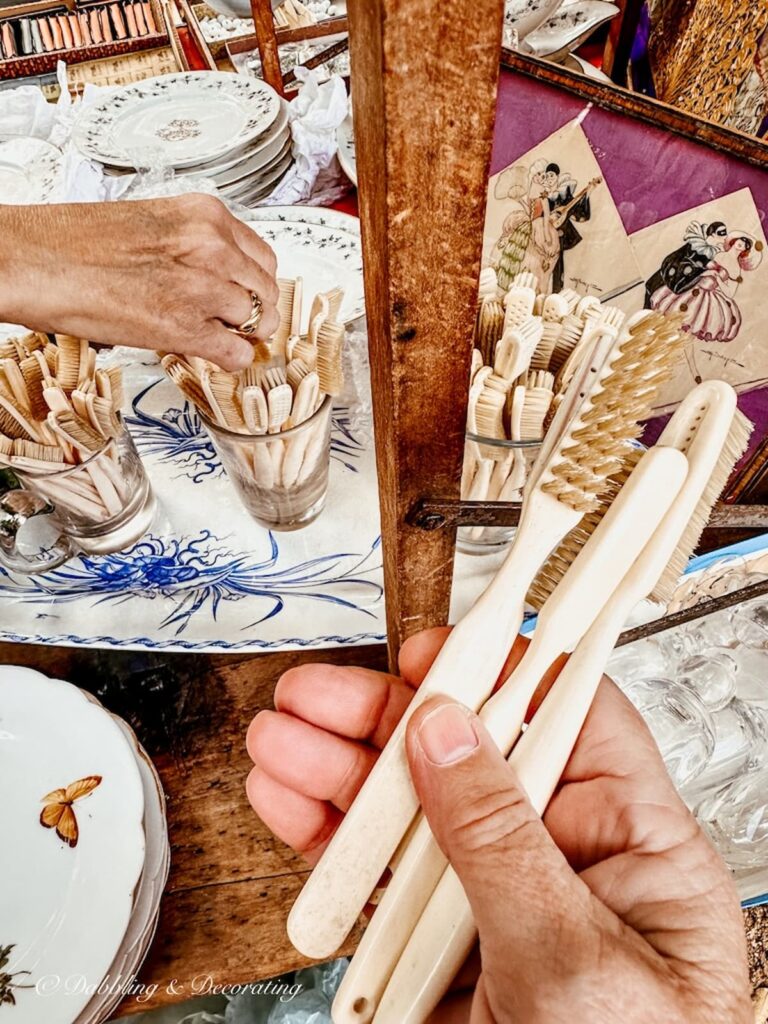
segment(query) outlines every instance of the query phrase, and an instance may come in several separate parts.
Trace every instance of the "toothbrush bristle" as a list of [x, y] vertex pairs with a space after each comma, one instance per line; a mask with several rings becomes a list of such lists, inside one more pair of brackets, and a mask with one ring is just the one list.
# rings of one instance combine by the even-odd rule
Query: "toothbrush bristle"
[[639, 437], [642, 422], [649, 417], [660, 388], [670, 377], [686, 340], [677, 323], [658, 313], [650, 313], [629, 332], [601, 385], [588, 400], [588, 408], [579, 415], [577, 428], [568, 431], [549, 470], [550, 476], [541, 486], [544, 491], [578, 511], [586, 513], [596, 509], [607, 479], [619, 469], [625, 443]]
[[754, 426], [744, 414], [737, 410], [713, 473], [670, 561], [651, 594], [651, 599], [664, 603], [669, 602], [691, 556], [696, 548], [709, 519], [712, 510], [726, 485], [734, 467], [747, 449]]
[[539, 610], [557, 586], [608, 510], [643, 455], [644, 449], [625, 445], [621, 456], [618, 470], [607, 479], [594, 509], [583, 516], [578, 525], [567, 534], [540, 569], [529, 590], [526, 600], [534, 609]]

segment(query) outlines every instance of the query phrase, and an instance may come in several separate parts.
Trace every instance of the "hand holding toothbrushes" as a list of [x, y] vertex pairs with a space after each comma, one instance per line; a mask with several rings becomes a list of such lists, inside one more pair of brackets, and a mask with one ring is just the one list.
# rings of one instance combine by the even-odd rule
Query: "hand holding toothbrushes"
[[[252, 803], [279, 835], [320, 860], [289, 916], [288, 935], [304, 954], [324, 959], [340, 946], [388, 865], [393, 873], [333, 1004], [336, 1024], [422, 1024], [439, 1003], [480, 932], [483, 966], [472, 1019], [539, 1023], [567, 1016], [590, 1021], [686, 1021], [701, 1003], [716, 1020], [741, 1022], [749, 1011], [739, 910], [728, 876], [671, 787], [653, 743], [619, 694], [596, 696], [603, 667], [630, 612], [644, 596], [668, 596], [750, 434], [730, 388], [718, 381], [702, 385], [686, 399], [655, 447], [642, 455], [630, 447], [685, 340], [676, 322], [648, 312], [629, 319], [597, 302], [551, 312], [561, 331], [530, 330], [547, 302], [522, 274], [502, 302], [484, 279], [477, 336], [481, 345], [512, 329], [509, 365], [558, 356], [562, 383], [541, 450], [525, 487], [520, 526], [504, 565], [472, 610], [413, 670], [403, 651], [403, 674], [417, 694], [398, 681], [349, 670], [308, 668], [287, 675], [277, 689], [277, 715], [258, 716], [248, 742], [256, 767], [248, 783]], [[506, 683], [490, 698], [500, 677], [509, 675], [509, 653], [522, 622], [525, 595], [541, 612], [534, 637]], [[521, 727], [541, 680], [573, 652], [521, 738]], [[286, 741], [299, 755], [282, 764]], [[717, 920], [722, 932], [715, 944], [709, 931]], [[430, 700], [463, 704], [438, 710]]]
[[[408, 730], [409, 763], [419, 798], [435, 835], [467, 892], [479, 930], [482, 969], [473, 957], [460, 984], [436, 1011], [434, 1021], [468, 1021], [471, 1002], [474, 1024], [548, 1024], [565, 1019], [593, 1024], [690, 1023], [701, 1017], [729, 1024], [751, 1023], [745, 963], [743, 923], [729, 873], [674, 790], [657, 749], [639, 714], [611, 682], [604, 678], [543, 823], [479, 719], [465, 708], [436, 698], [415, 713]], [[401, 650], [399, 677], [332, 665], [311, 665], [288, 671], [279, 681], [275, 696], [276, 712], [261, 712], [250, 728], [247, 745], [255, 764], [248, 781], [248, 796], [258, 814], [278, 836], [316, 863], [449, 632], [439, 628], [411, 638]], [[519, 639], [500, 678], [507, 678], [528, 645]]]

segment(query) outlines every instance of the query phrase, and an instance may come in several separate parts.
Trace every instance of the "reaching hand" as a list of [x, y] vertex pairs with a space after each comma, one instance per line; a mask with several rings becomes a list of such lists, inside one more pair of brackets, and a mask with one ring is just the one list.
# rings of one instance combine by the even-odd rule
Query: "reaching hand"
[[[482, 969], [471, 996], [472, 1024], [546, 1024], [565, 1019], [594, 1024], [685, 1024], [700, 1019], [732, 1024], [751, 1022], [742, 918], [729, 873], [675, 792], [656, 747], [640, 716], [609, 680], [604, 680], [557, 792], [542, 821], [535, 815], [508, 765], [475, 716], [445, 699], [432, 700], [416, 711], [407, 733], [412, 776], [433, 832], [464, 885], [478, 923]], [[291, 670], [277, 683], [275, 712], [261, 712], [250, 726], [247, 745], [255, 766], [246, 785], [252, 806], [274, 832], [315, 862], [446, 637], [441, 629], [412, 638], [401, 650], [401, 679], [361, 669], [316, 664]], [[436, 1020], [460, 1020], [470, 1011], [454, 998], [437, 1012]], [[525, 641], [518, 642], [503, 675], [519, 660]]]
[[267, 340], [278, 326], [275, 254], [253, 231], [230, 214], [220, 201], [207, 195], [188, 195], [176, 198], [147, 201], [0, 208], [0, 319], [43, 332], [72, 334], [98, 343], [120, 344], [203, 356], [231, 371], [251, 364], [254, 352], [250, 343], [224, 327], [245, 323], [252, 311], [251, 292], [262, 298], [263, 314], [257, 337]]

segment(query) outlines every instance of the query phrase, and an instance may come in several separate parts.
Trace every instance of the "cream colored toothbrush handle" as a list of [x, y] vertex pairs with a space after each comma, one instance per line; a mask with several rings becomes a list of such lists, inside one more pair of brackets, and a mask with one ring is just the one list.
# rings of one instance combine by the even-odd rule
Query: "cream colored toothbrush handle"
[[455, 627], [305, 886], [288, 916], [288, 934], [295, 947], [306, 956], [326, 960], [337, 950], [355, 923], [417, 811], [418, 801], [411, 782], [405, 750], [405, 731], [412, 712], [430, 696], [441, 692], [477, 710], [491, 692], [518, 632], [523, 617], [524, 599], [529, 583], [553, 545], [579, 516], [556, 502], [545, 501], [543, 514], [532, 514], [530, 528], [518, 530], [517, 540], [496, 577], [464, 619]]
[[391, 975], [432, 893], [442, 877], [448, 863], [434, 839], [427, 820], [420, 813], [416, 830], [388, 884], [355, 952], [334, 1000], [332, 1014], [333, 1024], [366, 1024], [371, 1021]]
[[[606, 664], [628, 612], [624, 602], [617, 602], [618, 610], [609, 607], [606, 615], [602, 615], [573, 654], [509, 758], [536, 811], [543, 814], [567, 763], [587, 715]], [[452, 868], [448, 867], [436, 888], [395, 969], [380, 1001], [373, 1024], [422, 1024], [441, 1000], [473, 946], [477, 933], [469, 903], [459, 880]], [[339, 1017], [339, 1024], [354, 1020]]]
[[[543, 812], [576, 740], [604, 666], [624, 622], [638, 601], [653, 587], [679, 536], [671, 536], [671, 547], [654, 557], [659, 525], [664, 523], [688, 475], [688, 460], [677, 450], [656, 448], [646, 454], [543, 611], [530, 648], [509, 680], [485, 705], [480, 714], [492, 738], [506, 754], [517, 740], [527, 707], [541, 677], [562, 647], [566, 633], [580, 622], [579, 644], [555, 685], [561, 707], [569, 692], [570, 680], [578, 678], [587, 695], [559, 725], [560, 732], [550, 736], [547, 727], [552, 711], [543, 714], [546, 701], [509, 759], [519, 770], [523, 786], [539, 786], [533, 806]], [[472, 944], [474, 933], [469, 905], [450, 867], [436, 888], [386, 988], [375, 1022], [421, 1022], [446, 990]], [[517, 761], [536, 744], [533, 765]], [[447, 927], [454, 919], [442, 904], [448, 901], [455, 918], [455, 927]], [[417, 898], [417, 887], [407, 897]]]

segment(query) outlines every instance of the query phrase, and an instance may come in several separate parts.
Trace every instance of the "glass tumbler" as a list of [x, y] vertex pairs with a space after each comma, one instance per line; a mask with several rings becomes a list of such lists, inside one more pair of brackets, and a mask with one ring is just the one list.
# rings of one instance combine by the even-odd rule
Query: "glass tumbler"
[[313, 415], [295, 427], [275, 434], [251, 434], [234, 432], [211, 421], [200, 412], [201, 417], [227, 473], [247, 511], [257, 522], [271, 530], [290, 531], [306, 526], [317, 518], [324, 507], [328, 487], [332, 398], [328, 395]]
[[[31, 469], [14, 468], [14, 473], [26, 491], [50, 505], [63, 535], [73, 542], [75, 548], [88, 554], [100, 555], [122, 550], [139, 540], [149, 529], [156, 511], [156, 502], [145, 470], [129, 432], [124, 427], [118, 435], [79, 465], [62, 465], [61, 469], [41, 472]], [[22, 571], [21, 562], [14, 567]], [[33, 571], [42, 571], [39, 566]]]
[[697, 810], [697, 816], [726, 861], [733, 869], [751, 869], [768, 865], [768, 768], [764, 767], [741, 775], [706, 800]]
[[[520, 509], [522, 502], [522, 491], [541, 448], [542, 440], [524, 441], [514, 441], [486, 438], [467, 432], [462, 479], [462, 500], [477, 501], [505, 501]], [[460, 527], [457, 534], [457, 545], [460, 551], [470, 554], [487, 554], [511, 543], [517, 528], [510, 526], [494, 527], [490, 526]]]
[[672, 780], [679, 789], [689, 784], [706, 769], [715, 747], [715, 729], [711, 715], [703, 703], [692, 690], [669, 679], [650, 678], [634, 680], [621, 688], [643, 716], [658, 746]]

